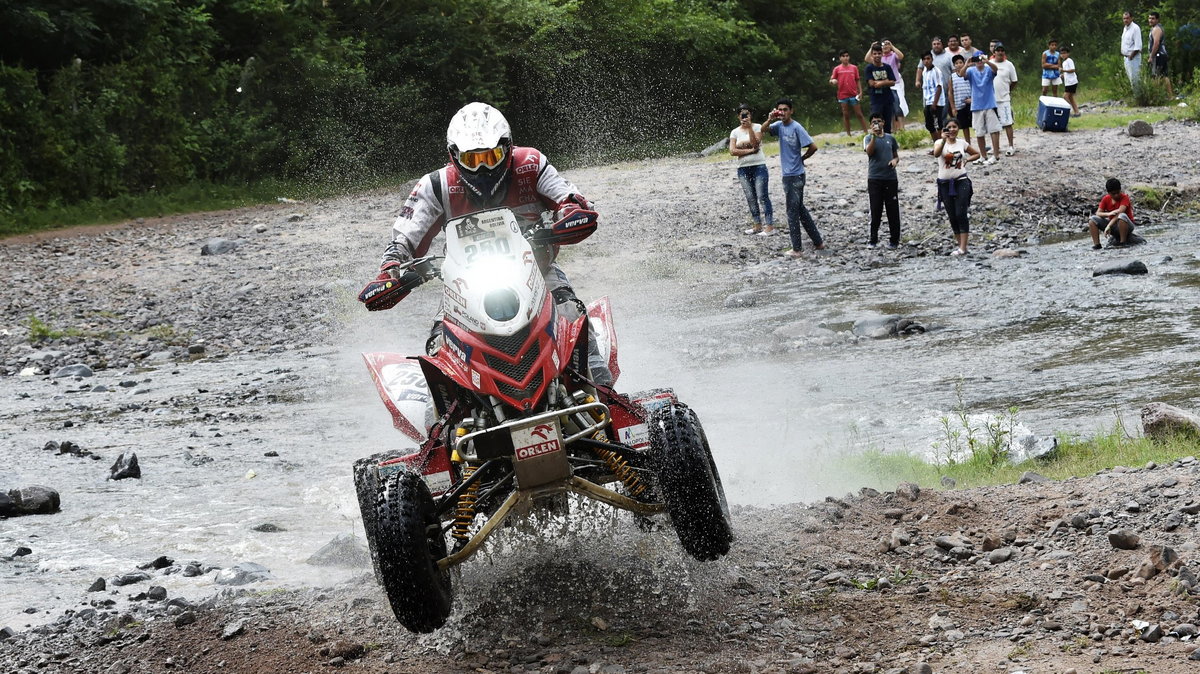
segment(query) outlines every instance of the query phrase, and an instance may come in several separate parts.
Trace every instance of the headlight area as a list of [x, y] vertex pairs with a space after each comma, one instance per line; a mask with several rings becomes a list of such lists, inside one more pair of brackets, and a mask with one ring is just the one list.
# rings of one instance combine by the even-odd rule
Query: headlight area
[[506, 322], [515, 318], [520, 313], [521, 303], [516, 292], [509, 288], [502, 288], [489, 291], [485, 296], [483, 302], [484, 310], [491, 319], [500, 322]]

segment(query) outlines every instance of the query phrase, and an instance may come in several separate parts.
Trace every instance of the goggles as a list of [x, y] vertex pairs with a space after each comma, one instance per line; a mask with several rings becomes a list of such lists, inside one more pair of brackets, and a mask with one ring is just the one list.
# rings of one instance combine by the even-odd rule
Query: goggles
[[475, 171], [482, 167], [493, 169], [500, 165], [504, 160], [506, 156], [506, 147], [502, 145], [488, 149], [459, 152], [457, 156], [459, 164], [464, 168], [470, 171]]

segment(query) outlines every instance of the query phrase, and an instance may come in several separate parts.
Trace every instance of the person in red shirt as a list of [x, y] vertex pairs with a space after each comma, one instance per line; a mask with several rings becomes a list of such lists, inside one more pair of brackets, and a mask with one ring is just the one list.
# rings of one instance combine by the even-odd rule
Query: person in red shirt
[[1089, 218], [1089, 227], [1094, 249], [1101, 249], [1100, 236], [1102, 230], [1106, 236], [1118, 238], [1109, 247], [1122, 247], [1126, 245], [1134, 228], [1135, 219], [1130, 195], [1123, 192], [1120, 180], [1111, 177], [1106, 183], [1106, 194], [1100, 201], [1096, 213]]
[[864, 118], [859, 101], [861, 97], [861, 86], [860, 73], [858, 67], [850, 63], [850, 53], [844, 49], [839, 56], [840, 64], [833, 69], [829, 83], [837, 87], [836, 96], [842, 112], [844, 128], [847, 135], [851, 137], [850, 124], [850, 112], [852, 108], [856, 115], [864, 133], [867, 132], [867, 124]]

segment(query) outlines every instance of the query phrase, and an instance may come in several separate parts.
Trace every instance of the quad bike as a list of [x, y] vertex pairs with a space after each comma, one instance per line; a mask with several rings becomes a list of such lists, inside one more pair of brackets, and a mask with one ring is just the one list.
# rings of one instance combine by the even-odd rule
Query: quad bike
[[524, 233], [510, 210], [497, 208], [447, 222], [445, 258], [423, 257], [406, 264], [399, 279], [382, 277], [363, 288], [361, 300], [393, 292], [397, 302], [426, 280], [443, 279], [443, 319], [424, 356], [406, 358], [394, 353], [368, 353], [363, 356], [396, 428], [420, 445], [414, 453], [386, 452], [358, 460], [354, 466], [355, 485], [375, 572], [398, 621], [413, 632], [430, 632], [445, 624], [452, 606], [451, 568], [466, 561], [510, 516], [569, 507], [569, 492], [645, 516], [667, 512], [685, 552], [700, 560], [715, 560], [728, 552], [733, 537], [723, 487], [699, 418], [667, 388], [627, 397], [594, 382], [589, 369], [589, 320], [595, 331], [598, 353], [606, 356], [614, 381], [619, 375], [616, 334], [607, 297], [593, 303], [585, 312], [556, 304], [545, 283], [539, 255], [558, 242], [574, 242], [562, 232], [595, 225], [595, 212], [576, 211], [573, 222], [547, 223]]

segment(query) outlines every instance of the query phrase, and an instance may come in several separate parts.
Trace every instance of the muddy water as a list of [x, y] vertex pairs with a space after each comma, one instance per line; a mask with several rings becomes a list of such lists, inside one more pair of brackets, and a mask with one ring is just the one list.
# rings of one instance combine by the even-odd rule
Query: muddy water
[[[652, 272], [639, 264], [574, 275], [582, 297], [608, 293], [615, 304], [623, 367], [622, 391], [670, 385], [702, 415], [732, 502], [756, 504], [791, 502], [844, 492], [862, 481], [838, 471], [834, 457], [868, 447], [924, 453], [939, 434], [939, 420], [961, 400], [974, 413], [996, 413], [1016, 405], [1021, 422], [1035, 433], [1092, 432], [1111, 426], [1118, 415], [1135, 429], [1137, 409], [1153, 399], [1189, 406], [1200, 394], [1196, 349], [1200, 300], [1200, 224], [1145, 232], [1151, 243], [1134, 250], [1094, 252], [1082, 239], [1032, 247], [1024, 259], [896, 258], [881, 252], [873, 269], [822, 261], [800, 278], [787, 275], [780, 261], [740, 272], [682, 265]], [[21, 518], [0, 522], [0, 554], [24, 544], [35, 554], [0, 565], [0, 623], [20, 628], [53, 619], [63, 607], [103, 596], [83, 592], [96, 577], [112, 577], [160, 555], [223, 566], [247, 560], [268, 566], [276, 579], [253, 588], [348, 579], [360, 570], [314, 567], [305, 560], [336, 534], [361, 529], [349, 469], [354, 458], [405, 444], [380, 405], [358, 353], [378, 349], [419, 352], [436, 306], [434, 291], [410, 296], [402, 310], [370, 315], [343, 306], [344, 327], [335, 342], [318, 349], [163, 366], [137, 373], [103, 373], [86, 383], [15, 377], [3, 383], [7, 417], [17, 422], [2, 435], [22, 456], [0, 472], [3, 484], [50, 484], [63, 494], [62, 514]], [[889, 314], [911, 315], [929, 327], [929, 333], [903, 339], [853, 339], [848, 331], [855, 320]], [[219, 588], [209, 576], [155, 576], [171, 595], [204, 596]], [[107, 467], [120, 451], [137, 451], [145, 478], [107, 483]], [[1091, 278], [1100, 262], [1137, 257], [1151, 268], [1148, 276]], [[101, 462], [31, 450], [50, 440], [70, 439], [105, 456]], [[775, 329], [800, 322], [832, 330], [817, 337], [777, 339]], [[725, 296], [744, 289], [756, 294], [754, 308], [724, 308]], [[132, 377], [143, 383], [136, 389], [121, 389], [116, 382]], [[264, 522], [284, 529], [276, 534], [251, 530]], [[105, 394], [82, 391], [97, 383], [113, 389]]]

